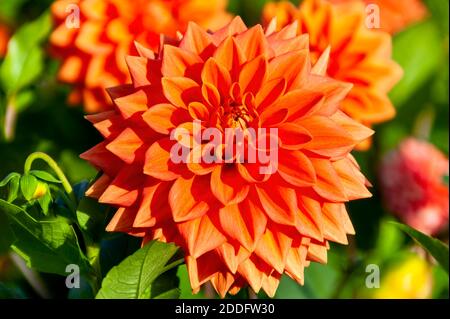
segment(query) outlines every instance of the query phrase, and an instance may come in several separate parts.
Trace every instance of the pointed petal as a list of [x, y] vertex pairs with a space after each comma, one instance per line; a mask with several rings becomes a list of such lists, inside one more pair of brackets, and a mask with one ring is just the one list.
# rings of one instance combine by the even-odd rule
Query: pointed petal
[[282, 96], [286, 88], [286, 80], [283, 78], [279, 78], [266, 82], [265, 82], [257, 94], [255, 103], [257, 108], [261, 110], [265, 109], [276, 101], [277, 101], [280, 96]]
[[308, 237], [319, 241], [323, 241], [323, 231], [322, 212], [322, 208], [320, 202], [317, 198], [311, 198], [307, 196], [303, 196], [301, 191], [297, 192], [299, 206], [298, 223], [296, 226], [297, 230], [303, 235]]
[[123, 131], [111, 142], [105, 148], [128, 164], [132, 164], [135, 160], [137, 156], [138, 151], [144, 143], [138, 135], [134, 131], [134, 130], [128, 127]]
[[270, 184], [266, 183], [263, 185], [254, 185], [264, 210], [271, 220], [277, 223], [287, 225], [295, 225], [295, 216], [298, 211], [296, 194], [294, 189], [279, 185], [279, 183], [272, 183]]
[[191, 79], [184, 77], [172, 77], [168, 78], [162, 78], [163, 91], [165, 96], [170, 102], [176, 106], [180, 107], [185, 108], [192, 102], [196, 101], [200, 101], [201, 93], [200, 86], [196, 82]]
[[321, 76], [325, 76], [327, 71], [329, 59], [330, 57], [330, 46], [328, 46], [323, 52], [316, 63], [313, 67], [311, 71], [312, 74], [321, 75]]
[[211, 190], [214, 195], [221, 203], [225, 205], [236, 204], [244, 200], [249, 192], [249, 186], [241, 178], [237, 169], [233, 166], [229, 168], [223, 165], [219, 165], [212, 171], [211, 178], [211, 182], [210, 184]]
[[223, 66], [227, 70], [230, 72], [231, 77], [233, 81], [237, 81], [241, 67], [245, 61], [245, 57], [239, 46], [235, 42], [234, 38], [229, 37], [221, 43], [214, 53], [214, 57], [219, 65]]
[[99, 202], [112, 205], [117, 205], [123, 207], [129, 207], [133, 205], [138, 198], [139, 194], [139, 189], [143, 179], [142, 175], [140, 173], [138, 168], [133, 166], [129, 166], [124, 168], [123, 168], [115, 178], [110, 184], [99, 199]]
[[298, 247], [293, 247], [289, 250], [288, 257], [286, 261], [286, 272], [295, 280], [302, 285], [304, 284], [304, 273], [305, 263], [307, 252], [307, 248], [301, 245]]
[[175, 179], [180, 176], [180, 169], [179, 165], [175, 165], [171, 159], [171, 148], [177, 142], [173, 141], [172, 142], [169, 138], [165, 138], [156, 142], [147, 150], [144, 168], [144, 174], [151, 176], [164, 181], [170, 181]]
[[287, 256], [293, 240], [286, 235], [276, 229], [267, 228], [265, 233], [262, 237], [257, 246], [255, 251], [256, 255], [268, 264], [272, 266], [277, 272], [282, 273], [284, 272]]
[[122, 207], [118, 209], [109, 223], [106, 228], [106, 231], [111, 232], [125, 232], [130, 231], [131, 226], [132, 227], [135, 215], [135, 211], [136, 210], [128, 208]]
[[308, 144], [304, 145], [304, 148], [312, 151], [320, 155], [334, 157], [345, 156], [355, 146], [356, 142], [346, 130], [331, 119], [323, 116], [311, 116], [306, 119], [296, 122], [305, 128], [311, 135], [312, 139]]
[[216, 87], [211, 84], [207, 83], [203, 83], [202, 86], [202, 95], [205, 102], [205, 104], [209, 105], [212, 109], [215, 109], [220, 106], [221, 101], [221, 97], [219, 92]]
[[238, 272], [243, 276], [250, 286], [255, 292], [259, 292], [261, 288], [263, 279], [263, 271], [261, 268], [263, 263], [265, 265], [265, 263], [260, 260], [257, 256], [253, 255], [238, 266]]
[[279, 165], [278, 170], [280, 175], [284, 180], [292, 185], [299, 187], [306, 187], [314, 185], [316, 181], [316, 175], [312, 163], [304, 153], [300, 151], [292, 151], [280, 149], [279, 152]]
[[249, 252], [244, 248], [238, 244], [234, 245], [234, 246], [228, 242], [226, 242], [216, 249], [217, 252], [232, 274], [236, 274], [239, 265], [250, 256], [250, 252]]
[[275, 56], [280, 56], [289, 52], [297, 50], [309, 49], [309, 37], [307, 34], [303, 34], [290, 39], [269, 39], [270, 46], [274, 52]]
[[176, 180], [170, 190], [168, 198], [172, 213], [175, 222], [183, 222], [198, 218], [204, 215], [210, 208], [206, 200], [210, 192], [207, 191], [209, 184], [209, 178], [205, 176], [193, 176], [190, 178], [185, 178], [181, 177]]
[[168, 208], [167, 198], [169, 190], [170, 183], [162, 182], [154, 180], [150, 184], [146, 184], [143, 190], [142, 195], [142, 200], [133, 223], [133, 227], [139, 228], [144, 228], [153, 227], [157, 221], [161, 223], [162, 221], [160, 217], [165, 215], [170, 216], [170, 212]]
[[300, 87], [303, 82], [307, 79], [307, 74], [309, 73], [310, 69], [309, 50], [299, 50], [297, 51], [293, 51], [276, 57], [269, 62], [268, 73], [268, 81], [278, 78], [285, 78], [287, 85], [287, 91]]
[[231, 83], [231, 79], [230, 75], [228, 71], [225, 67], [221, 65], [213, 58], [209, 58], [206, 62], [203, 68], [201, 76], [203, 83], [209, 83], [216, 87], [219, 92], [221, 96], [226, 96], [230, 89]]
[[337, 111], [331, 118], [351, 135], [353, 139], [357, 142], [361, 142], [367, 139], [374, 134], [374, 131], [367, 127], [357, 122], [351, 118], [341, 111]]
[[210, 34], [209, 34], [199, 26], [195, 23], [190, 21], [188, 24], [187, 28], [182, 41], [181, 40], [180, 47], [181, 49], [189, 51], [199, 56], [201, 56], [204, 51], [209, 48], [212, 44], [212, 39]]
[[207, 214], [206, 214], [199, 218], [178, 224], [176, 225], [187, 246], [189, 254], [195, 258], [197, 258], [221, 245], [226, 242], [226, 238], [220, 232], [213, 224]]
[[198, 102], [193, 102], [188, 105], [188, 109], [189, 115], [193, 118], [191, 119], [205, 121], [209, 119], [210, 115], [208, 108], [202, 103]]
[[301, 126], [294, 123], [282, 123], [278, 128], [278, 134], [281, 141], [281, 146], [285, 149], [293, 150], [297, 150], [305, 144], [309, 143], [312, 139], [311, 135], [306, 129]]
[[[279, 31], [269, 36], [270, 41], [274, 39], [278, 40], [288, 40], [293, 38], [297, 36], [298, 31], [299, 27], [299, 23], [296, 19], [295, 21], [285, 26]], [[294, 10], [296, 10], [295, 7]]]
[[154, 130], [159, 133], [164, 134], [169, 134], [171, 130], [183, 123], [189, 121], [190, 119], [188, 112], [185, 109], [179, 108], [171, 104], [164, 103], [162, 104], [158, 104], [151, 107], [142, 115], [143, 120]]
[[190, 71], [192, 73], [192, 68], [199, 67], [203, 62], [201, 58], [196, 54], [186, 50], [173, 46], [169, 45], [165, 45], [164, 48], [162, 60], [162, 66], [161, 70], [164, 77], [181, 77], [188, 76]]
[[236, 41], [240, 48], [241, 48], [244, 55], [247, 61], [252, 61], [257, 57], [262, 55], [266, 55], [268, 53], [269, 47], [268, 43], [261, 25], [257, 25], [236, 36]]
[[329, 160], [314, 158], [310, 158], [316, 172], [317, 180], [316, 185], [312, 187], [318, 194], [324, 198], [334, 202], [347, 202], [348, 200], [343, 186], [339, 176]]
[[343, 224], [341, 220], [341, 204], [328, 204], [323, 206], [323, 222], [324, 238], [331, 241], [342, 244], [346, 245], [348, 242], [345, 229]]
[[151, 84], [147, 73], [148, 68], [147, 63], [149, 60], [143, 57], [129, 56], [125, 58], [132, 80], [134, 87], [138, 88], [149, 85]]
[[142, 57], [149, 59], [155, 59], [155, 53], [151, 50], [147, 48], [138, 42], [136, 40], [134, 43], [136, 50], [141, 58]]
[[323, 244], [319, 244], [311, 242], [309, 245], [308, 250], [307, 259], [311, 261], [317, 262], [322, 264], [326, 264], [327, 262], [327, 247]]
[[198, 258], [191, 256], [186, 256], [186, 264], [189, 276], [191, 286], [194, 293], [198, 293], [200, 286], [211, 279], [214, 274], [223, 269], [223, 263], [220, 258], [214, 250], [205, 254]]
[[[249, 251], [253, 251], [257, 242], [262, 235], [266, 224], [266, 218], [261, 209], [246, 201], [238, 206], [237, 204], [228, 205], [219, 210], [219, 218], [220, 224], [226, 234], [230, 237], [236, 240], [245, 248]], [[257, 208], [251, 212], [250, 208]]]
[[213, 33], [212, 37], [215, 45], [218, 46], [227, 38], [239, 33], [241, 33], [247, 30], [247, 28], [245, 24], [239, 16], [236, 16], [230, 23], [221, 29]]
[[229, 272], [225, 271], [226, 272], [219, 272], [214, 275], [211, 279], [211, 283], [215, 289], [221, 297], [221, 298], [225, 298], [226, 295], [228, 291], [234, 282], [235, 279], [233, 275]]
[[89, 197], [96, 198], [98, 199], [103, 193], [109, 185], [112, 180], [108, 175], [104, 174], [102, 174], [102, 176], [95, 181], [86, 192], [85, 195]]
[[364, 176], [354, 165], [351, 161], [345, 158], [331, 163], [339, 176], [344, 188], [346, 194], [349, 200], [355, 200], [363, 198], [369, 198], [373, 195], [367, 189], [365, 184], [366, 180]]
[[242, 69], [239, 75], [239, 83], [243, 93], [251, 92], [255, 96], [259, 91], [266, 78], [267, 62], [266, 58], [262, 55], [243, 65]]
[[[123, 122], [122, 117], [119, 115], [114, 111], [110, 111], [106, 113], [109, 113], [113, 115], [107, 117], [102, 120], [97, 121], [94, 123], [94, 127], [101, 133], [104, 138], [110, 139], [117, 135], [124, 130], [125, 126]], [[92, 119], [92, 116], [88, 116], [90, 118], [86, 117], [88, 119]], [[102, 114], [104, 113], [99, 113]]]
[[81, 158], [90, 162], [94, 166], [103, 171], [110, 176], [115, 176], [120, 169], [123, 165], [123, 161], [106, 149], [107, 141], [104, 141], [85, 152], [80, 155], [80, 159]]
[[147, 105], [148, 101], [146, 93], [142, 90], [138, 90], [130, 94], [114, 99], [115, 104], [124, 118], [127, 119], [131, 117], [137, 113], [146, 111], [149, 107]]

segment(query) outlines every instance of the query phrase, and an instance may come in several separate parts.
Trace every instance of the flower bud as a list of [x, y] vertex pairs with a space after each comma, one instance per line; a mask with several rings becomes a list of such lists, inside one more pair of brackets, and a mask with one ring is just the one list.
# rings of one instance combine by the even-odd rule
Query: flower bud
[[41, 198], [47, 194], [48, 188], [47, 184], [44, 183], [39, 181], [32, 198], [32, 200], [36, 200]]

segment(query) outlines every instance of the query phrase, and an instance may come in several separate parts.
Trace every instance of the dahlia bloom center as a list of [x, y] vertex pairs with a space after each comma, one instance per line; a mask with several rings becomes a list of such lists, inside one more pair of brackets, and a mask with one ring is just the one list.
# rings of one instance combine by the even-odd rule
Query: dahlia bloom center
[[234, 128], [239, 128], [243, 130], [247, 128], [252, 125], [254, 120], [256, 117], [256, 112], [253, 110], [252, 105], [246, 105], [245, 102], [241, 102], [232, 100], [223, 106], [222, 106], [219, 112], [221, 115], [221, 122], [223, 127]]

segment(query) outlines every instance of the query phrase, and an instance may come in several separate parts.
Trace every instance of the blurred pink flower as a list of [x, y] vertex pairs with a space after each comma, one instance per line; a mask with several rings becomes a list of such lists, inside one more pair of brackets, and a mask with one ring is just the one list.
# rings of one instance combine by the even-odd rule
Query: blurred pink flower
[[380, 173], [381, 190], [388, 209], [410, 226], [430, 235], [438, 233], [448, 225], [449, 207], [449, 190], [443, 178], [449, 174], [449, 162], [447, 157], [431, 144], [412, 138], [408, 138], [401, 143], [399, 149], [386, 155], [382, 162]]

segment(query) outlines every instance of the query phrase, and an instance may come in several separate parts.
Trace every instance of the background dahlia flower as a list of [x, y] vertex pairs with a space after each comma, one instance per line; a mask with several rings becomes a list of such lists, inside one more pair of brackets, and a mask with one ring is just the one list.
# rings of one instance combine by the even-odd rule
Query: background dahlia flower
[[[86, 194], [119, 208], [106, 230], [124, 232], [150, 240], [174, 242], [183, 249], [193, 292], [198, 292], [202, 284], [210, 281], [222, 298], [227, 292], [235, 293], [248, 284], [257, 292], [261, 289], [273, 297], [283, 272], [303, 285], [303, 271], [310, 261], [326, 263], [329, 241], [347, 244], [347, 234], [355, 233], [344, 204], [349, 201], [371, 196], [366, 187], [366, 181], [349, 151], [372, 134], [371, 130], [351, 119], [339, 110], [339, 105], [352, 86], [325, 76], [326, 57], [312, 68], [307, 36], [298, 34], [296, 24], [289, 25], [279, 32], [256, 25], [249, 30], [238, 16], [227, 26], [214, 33], [208, 33], [194, 23], [190, 23], [181, 41], [163, 43], [157, 55], [143, 46], [137, 45], [138, 55], [126, 57], [133, 83], [109, 90], [114, 103], [114, 110], [87, 117], [106, 140], [80, 156], [104, 172]], [[177, 164], [172, 161], [170, 151], [176, 142], [170, 138], [172, 133], [185, 128], [189, 137], [185, 143], [193, 155], [192, 124], [194, 120], [199, 120], [204, 128], [278, 128], [279, 148], [278, 171], [273, 174], [260, 174], [261, 163], [238, 162], [211, 164], [190, 162]]]
[[435, 234], [448, 227], [449, 207], [449, 189], [443, 178], [449, 175], [449, 159], [433, 145], [423, 141], [410, 138], [402, 142], [398, 149], [386, 155], [380, 168], [380, 180], [382, 192], [387, 208], [412, 227], [428, 234]]
[[0, 22], [0, 58], [4, 57], [6, 53], [10, 34], [9, 35], [9, 30], [4, 24], [3, 26]]
[[[300, 32], [309, 35], [312, 63], [316, 63], [323, 54], [329, 55], [329, 64], [326, 71], [329, 76], [341, 81], [352, 83], [353, 87], [342, 104], [342, 109], [347, 115], [369, 127], [373, 124], [381, 123], [393, 118], [396, 112], [387, 94], [400, 79], [402, 75], [401, 67], [391, 59], [391, 37], [387, 33], [377, 30], [366, 28], [365, 23], [366, 16], [363, 3], [353, 2], [346, 4], [334, 5], [324, 0], [304, 0], [298, 9], [289, 2], [277, 2], [269, 3], [264, 7], [263, 16], [263, 21], [265, 25], [277, 23], [278, 29], [289, 23], [296, 21]], [[358, 148], [364, 150], [370, 146], [370, 141], [359, 144]]]
[[[86, 112], [91, 113], [105, 110], [111, 108], [110, 100], [105, 92], [105, 88], [129, 82], [129, 77], [124, 59], [125, 55], [135, 53], [133, 41], [138, 41], [151, 49], [158, 49], [161, 33], [175, 38], [178, 31], [185, 31], [189, 20], [193, 21], [206, 28], [217, 29], [230, 21], [231, 17], [226, 11], [227, 0], [76, 0], [56, 0], [51, 9], [57, 27], [51, 35], [50, 40], [54, 54], [63, 61], [59, 71], [59, 78], [62, 82], [73, 84], [75, 88], [70, 97], [68, 102], [75, 103], [83, 102]], [[76, 13], [74, 3], [79, 9], [79, 27], [76, 27]]]
[[426, 7], [421, 0], [348, 0], [329, 0], [330, 2], [337, 3], [363, 2], [367, 5], [371, 5], [373, 4], [378, 6], [380, 13], [380, 29], [393, 34], [403, 30], [405, 28], [412, 24], [423, 20], [427, 15], [427, 11]]

